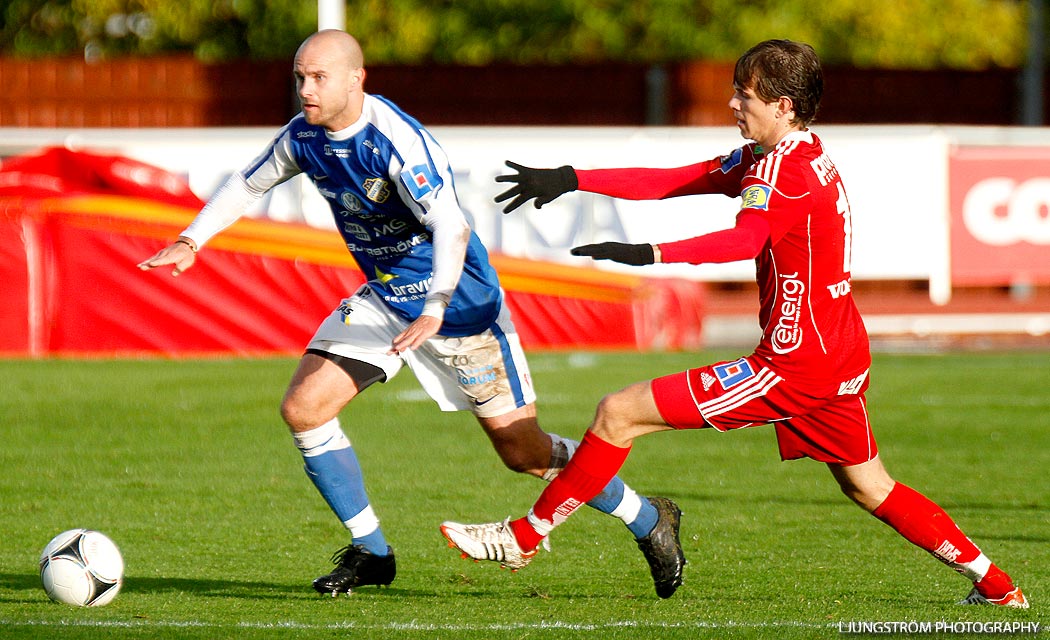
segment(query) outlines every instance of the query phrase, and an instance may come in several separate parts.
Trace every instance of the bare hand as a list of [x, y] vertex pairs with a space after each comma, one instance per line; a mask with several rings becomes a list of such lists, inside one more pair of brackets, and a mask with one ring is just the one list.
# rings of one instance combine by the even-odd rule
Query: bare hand
[[144, 271], [166, 265], [173, 265], [172, 276], [177, 276], [191, 267], [195, 264], [196, 253], [190, 245], [183, 241], [176, 241], [158, 252], [148, 259], [138, 264], [138, 268]]
[[442, 319], [427, 315], [422, 315], [414, 321], [392, 341], [392, 347], [387, 355], [396, 355], [406, 350], [414, 350], [420, 346], [428, 339], [436, 335], [442, 324]]

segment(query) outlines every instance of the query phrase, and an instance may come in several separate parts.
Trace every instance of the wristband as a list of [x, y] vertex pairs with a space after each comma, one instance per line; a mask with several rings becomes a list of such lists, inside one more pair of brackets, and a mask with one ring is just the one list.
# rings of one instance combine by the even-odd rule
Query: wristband
[[197, 253], [198, 249], [193, 243], [186, 239], [178, 238], [175, 242], [176, 244], [180, 243], [185, 245], [189, 247], [193, 253]]
[[425, 300], [420, 316], [425, 315], [439, 319], [443, 319], [448, 306], [448, 302], [440, 298], [435, 297]]

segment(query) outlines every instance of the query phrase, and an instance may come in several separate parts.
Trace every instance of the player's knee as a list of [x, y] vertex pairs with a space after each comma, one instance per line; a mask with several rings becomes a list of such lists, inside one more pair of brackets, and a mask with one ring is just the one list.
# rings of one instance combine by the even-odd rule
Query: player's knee
[[284, 422], [292, 431], [296, 430], [295, 426], [298, 422], [298, 415], [295, 409], [295, 407], [286, 400], [280, 404], [280, 414]]
[[849, 499], [862, 508], [869, 512], [874, 511], [885, 499], [888, 495], [889, 491], [883, 484], [874, 482], [862, 484], [850, 482], [840, 482], [840, 487], [842, 491]]
[[614, 442], [630, 437], [630, 428], [633, 424], [630, 404], [621, 392], [616, 392], [605, 396], [598, 405], [594, 422], [591, 429], [596, 435], [607, 441]]
[[309, 411], [294, 399], [285, 397], [280, 406], [280, 414], [285, 423], [292, 432], [300, 432], [308, 430], [318, 425]]
[[840, 489], [845, 496], [852, 501], [860, 506], [860, 498], [862, 497], [861, 493], [854, 485], [846, 483], [840, 483]]

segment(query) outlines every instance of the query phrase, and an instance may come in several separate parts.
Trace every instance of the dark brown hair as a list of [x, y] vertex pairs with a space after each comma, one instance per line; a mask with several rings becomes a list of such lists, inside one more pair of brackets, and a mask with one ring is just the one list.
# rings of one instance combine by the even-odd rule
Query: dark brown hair
[[751, 88], [759, 98], [766, 102], [772, 102], [783, 96], [792, 99], [795, 115], [792, 124], [809, 125], [816, 116], [823, 91], [823, 77], [820, 61], [814, 49], [808, 44], [786, 40], [767, 40], [752, 47], [737, 60], [734, 73], [734, 87]]

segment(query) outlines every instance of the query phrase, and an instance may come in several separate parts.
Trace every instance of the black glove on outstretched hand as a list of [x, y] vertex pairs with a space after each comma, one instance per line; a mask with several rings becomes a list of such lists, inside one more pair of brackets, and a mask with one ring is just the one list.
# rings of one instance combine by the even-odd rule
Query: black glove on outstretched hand
[[643, 266], [655, 263], [655, 254], [651, 244], [629, 244], [614, 242], [603, 243], [584, 245], [571, 249], [571, 254], [575, 256], [588, 256], [596, 260], [611, 260], [621, 263], [636, 266]]
[[515, 198], [503, 208], [503, 213], [509, 213], [530, 199], [535, 198], [534, 206], [538, 209], [563, 194], [578, 189], [578, 181], [574, 169], [568, 165], [553, 169], [539, 169], [526, 167], [508, 160], [504, 163], [518, 174], [502, 175], [495, 177], [495, 182], [511, 182], [516, 184], [494, 198], [496, 203]]

